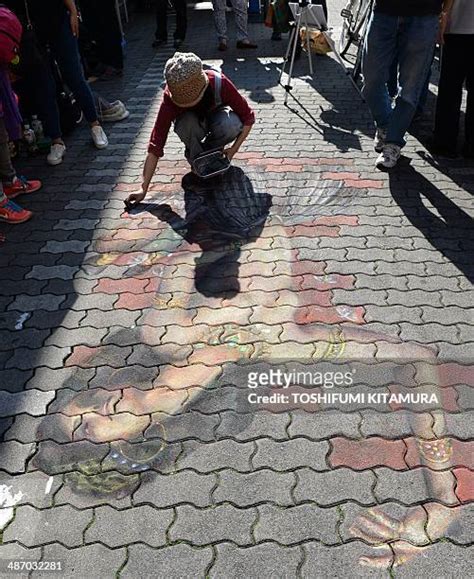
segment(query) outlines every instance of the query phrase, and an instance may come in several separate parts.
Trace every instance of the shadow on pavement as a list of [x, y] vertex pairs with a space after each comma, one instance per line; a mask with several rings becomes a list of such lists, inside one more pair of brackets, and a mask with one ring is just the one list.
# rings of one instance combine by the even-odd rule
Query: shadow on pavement
[[[473, 226], [473, 219], [448, 198], [449, 193], [445, 194], [426, 178], [418, 172], [407, 162], [399, 166], [397, 172], [389, 173], [389, 183], [391, 194], [402, 210], [412, 225], [418, 228], [435, 249], [448, 259], [470, 280], [474, 280], [474, 267], [471, 256], [468, 251], [460, 246], [454, 237], [453, 233], [459, 234], [459, 230], [465, 230], [467, 239]], [[426, 201], [432, 205], [433, 209], [426, 207]]]

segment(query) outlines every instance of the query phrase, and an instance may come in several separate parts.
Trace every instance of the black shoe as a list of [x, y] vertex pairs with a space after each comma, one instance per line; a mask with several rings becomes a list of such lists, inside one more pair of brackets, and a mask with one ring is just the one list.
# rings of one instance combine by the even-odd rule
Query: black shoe
[[175, 38], [173, 45], [175, 49], [177, 49], [181, 47], [184, 42], [184, 39]]
[[165, 39], [155, 39], [152, 44], [153, 49], [154, 48], [157, 48], [163, 46], [167, 44], [167, 40]]

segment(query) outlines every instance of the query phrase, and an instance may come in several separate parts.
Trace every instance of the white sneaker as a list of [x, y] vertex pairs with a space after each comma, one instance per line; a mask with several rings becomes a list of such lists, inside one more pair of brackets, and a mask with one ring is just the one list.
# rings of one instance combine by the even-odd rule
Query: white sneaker
[[124, 109], [111, 114], [103, 115], [101, 117], [101, 121], [104, 122], [117, 122], [125, 119], [129, 117], [130, 113], [128, 110]]
[[396, 166], [401, 154], [401, 148], [394, 144], [387, 144], [383, 146], [383, 149], [376, 161], [376, 166], [381, 169], [390, 169]]
[[47, 163], [52, 166], [55, 166], [61, 164], [66, 151], [66, 146], [61, 143], [52, 144], [49, 154], [47, 156]]
[[374, 140], [374, 148], [376, 152], [381, 153], [385, 144], [386, 139], [387, 135], [387, 131], [386, 130], [381, 128], [377, 128]]
[[118, 101], [114, 101], [114, 103], [110, 103], [110, 107], [102, 110], [102, 114], [104, 115], [108, 114], [112, 114], [125, 109], [125, 106], [121, 101], [117, 100]]
[[105, 149], [108, 145], [108, 140], [106, 135], [104, 131], [100, 125], [91, 127], [91, 133], [92, 139], [96, 148], [101, 149]]

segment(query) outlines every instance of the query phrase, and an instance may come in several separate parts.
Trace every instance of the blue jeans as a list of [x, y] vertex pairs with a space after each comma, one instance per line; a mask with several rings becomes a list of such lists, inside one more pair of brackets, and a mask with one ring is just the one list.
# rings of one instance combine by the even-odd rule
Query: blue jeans
[[186, 147], [186, 158], [191, 161], [206, 150], [211, 150], [221, 148], [235, 140], [242, 131], [243, 125], [239, 117], [228, 107], [222, 107], [210, 113], [205, 119], [200, 119], [196, 113], [192, 111], [185, 112], [176, 119], [174, 128], [175, 132]]
[[[89, 123], [97, 122], [98, 118], [92, 93], [84, 76], [77, 40], [73, 35], [70, 26], [69, 19], [67, 13], [62, 21], [59, 33], [50, 46], [51, 54], [58, 64], [63, 80], [72, 92]], [[60, 117], [57, 102], [57, 95], [56, 84], [49, 61], [38, 65], [32, 75], [30, 85], [36, 97], [36, 103], [39, 115], [44, 125], [45, 134], [54, 140], [61, 137]]]
[[[417, 17], [398, 17], [375, 12], [371, 16], [364, 47], [362, 69], [364, 80], [363, 93], [374, 117], [377, 127], [387, 131], [386, 143], [392, 143], [403, 147], [405, 143], [404, 136], [413, 118], [423, 90], [432, 60], [438, 29], [438, 19], [437, 15]], [[399, 64], [399, 92], [394, 110], [391, 106], [391, 101], [387, 87], [390, 76], [390, 67], [395, 60]]]

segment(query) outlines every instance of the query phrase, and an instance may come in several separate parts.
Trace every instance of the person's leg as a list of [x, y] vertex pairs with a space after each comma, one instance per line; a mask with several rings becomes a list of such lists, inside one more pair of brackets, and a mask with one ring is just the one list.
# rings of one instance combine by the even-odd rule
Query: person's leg
[[118, 70], [122, 70], [124, 65], [123, 60], [122, 37], [116, 9], [115, 0], [103, 0], [94, 2], [94, 7], [96, 21], [99, 29], [96, 35], [99, 51], [99, 57], [102, 63]]
[[167, 12], [168, 0], [156, 0], [156, 27], [155, 36], [156, 40], [161, 41], [167, 41]]
[[187, 5], [186, 0], [173, 0], [173, 5], [175, 9], [176, 13], [176, 29], [174, 33], [174, 39], [183, 41], [186, 37], [187, 25]]
[[392, 111], [391, 101], [387, 86], [391, 65], [397, 58], [397, 42], [398, 18], [380, 13], [373, 13], [370, 20], [368, 32], [365, 40], [362, 67], [364, 85], [362, 91], [378, 128], [384, 130], [388, 127]]
[[45, 59], [37, 62], [35, 66], [31, 68], [25, 76], [27, 87], [31, 94], [39, 117], [43, 124], [45, 135], [51, 138], [53, 142], [62, 142], [59, 111], [57, 103], [57, 90], [50, 63]]
[[437, 16], [424, 16], [422, 17], [408, 17], [401, 19], [398, 36], [399, 84], [400, 88], [395, 107], [389, 121], [387, 132], [386, 143], [403, 147], [405, 143], [404, 136], [413, 119], [431, 64], [439, 24]]
[[73, 35], [67, 17], [65, 17], [62, 23], [54, 43], [51, 46], [53, 54], [58, 64], [64, 80], [73, 93], [87, 120], [93, 126], [98, 124], [98, 117], [92, 93], [84, 75], [78, 47], [77, 40]]
[[[9, 138], [3, 118], [0, 118], [0, 183], [12, 183], [16, 176], [15, 170], [11, 162], [9, 147]], [[2, 188], [2, 195], [3, 193], [3, 186]]]
[[205, 150], [203, 143], [203, 141], [208, 131], [205, 121], [200, 120], [196, 113], [190, 111], [182, 114], [176, 119], [174, 126], [174, 130], [180, 139], [184, 144], [186, 148], [185, 155], [189, 162], [190, 162]]
[[226, 0], [213, 0], [214, 20], [219, 42], [227, 43], [227, 35], [226, 12]]
[[426, 104], [428, 98], [430, 81], [432, 72], [432, 64], [434, 59], [435, 53], [435, 45], [433, 48], [433, 54], [430, 66], [428, 70], [421, 94], [419, 100], [415, 116], [419, 116], [423, 114]]
[[458, 138], [460, 113], [461, 109], [463, 85], [465, 77], [465, 72], [463, 60], [466, 56], [462, 52], [462, 48], [461, 43], [458, 43], [456, 35], [447, 34], [445, 37], [445, 43], [443, 47], [442, 64], [439, 82], [436, 110], [434, 137], [435, 146], [447, 151], [455, 152]]
[[235, 16], [235, 21], [237, 32], [237, 42], [248, 42], [248, 19], [247, 0], [232, 0], [232, 5]]
[[15, 178], [16, 174], [11, 162], [9, 148], [8, 144], [9, 138], [3, 118], [0, 118], [0, 220], [10, 223], [21, 223], [28, 220], [32, 216], [31, 212], [24, 209], [8, 198], [4, 191], [3, 182], [11, 184]]
[[205, 149], [221, 148], [235, 140], [241, 132], [243, 127], [241, 120], [229, 107], [224, 107], [210, 114], [208, 120], [208, 125], [209, 133], [204, 144]]
[[463, 52], [465, 60], [465, 64], [467, 71], [466, 81], [467, 95], [467, 101], [465, 117], [465, 137], [464, 154], [472, 159], [474, 156], [474, 35], [463, 35], [464, 48]]

